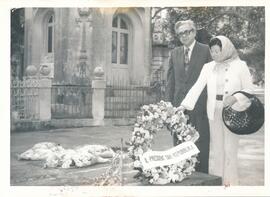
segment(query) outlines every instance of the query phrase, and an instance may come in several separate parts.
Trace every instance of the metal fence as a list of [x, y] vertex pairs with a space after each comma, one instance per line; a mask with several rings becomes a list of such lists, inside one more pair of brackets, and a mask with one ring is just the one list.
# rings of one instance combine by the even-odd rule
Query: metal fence
[[30, 78], [32, 79], [25, 79], [21, 80], [17, 79], [13, 79], [11, 82], [11, 106], [12, 120], [18, 121], [29, 120], [38, 120], [39, 118], [39, 89], [40, 87], [39, 80], [34, 78]]
[[163, 67], [160, 68], [152, 71], [151, 75], [151, 79], [152, 83], [156, 83], [158, 82], [164, 84], [165, 82], [165, 78], [164, 74], [165, 76], [165, 71], [164, 71]]
[[[164, 93], [163, 88], [163, 84], [159, 82], [154, 82], [149, 86], [135, 85], [125, 85], [122, 83], [114, 83], [114, 85], [107, 85], [105, 92], [105, 118], [134, 118], [141, 106], [146, 104], [155, 103], [163, 99]], [[91, 86], [87, 85], [53, 84], [51, 90], [51, 117], [55, 119], [74, 118], [92, 118], [92, 95], [93, 91]], [[29, 120], [31, 121], [40, 119], [40, 100], [39, 95], [42, 90], [40, 84], [39, 79], [26, 79], [22, 80], [12, 80], [11, 87], [11, 105], [12, 119], [18, 121]]]
[[105, 118], [131, 118], [136, 117], [136, 115], [141, 106], [146, 104], [155, 103], [159, 102], [164, 96], [164, 86], [161, 82], [151, 83], [151, 86], [139, 86], [125, 85], [121, 83], [112, 83], [115, 85], [107, 85], [105, 93]]
[[53, 84], [52, 87], [52, 92], [51, 96], [52, 108], [51, 107], [52, 118], [60, 119], [61, 118], [91, 118], [92, 116], [92, 89], [90, 85], [69, 85], [57, 84]]

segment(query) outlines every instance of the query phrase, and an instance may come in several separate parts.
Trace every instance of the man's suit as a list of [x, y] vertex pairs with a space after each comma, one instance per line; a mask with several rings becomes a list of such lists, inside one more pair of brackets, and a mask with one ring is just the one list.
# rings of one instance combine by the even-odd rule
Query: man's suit
[[[211, 61], [211, 57], [209, 49], [207, 45], [200, 43], [196, 41], [196, 42], [192, 51], [189, 63], [188, 69], [189, 70], [185, 71], [184, 57], [184, 46], [177, 47], [177, 48], [171, 51], [169, 59], [169, 68], [167, 74], [167, 79], [166, 94], [167, 98], [174, 106], [178, 107], [181, 103], [187, 93], [194, 84], [198, 78], [201, 70], [204, 64]], [[209, 147], [209, 124], [206, 111], [206, 105], [207, 93], [205, 88], [198, 100], [193, 111], [186, 111], [186, 113], [189, 117], [189, 121], [198, 131], [200, 135], [199, 139], [196, 143], [200, 151], [198, 160], [201, 162], [197, 165], [196, 170], [203, 172], [208, 173]], [[174, 145], [177, 145], [176, 142], [177, 141], [176, 136], [173, 136]]]

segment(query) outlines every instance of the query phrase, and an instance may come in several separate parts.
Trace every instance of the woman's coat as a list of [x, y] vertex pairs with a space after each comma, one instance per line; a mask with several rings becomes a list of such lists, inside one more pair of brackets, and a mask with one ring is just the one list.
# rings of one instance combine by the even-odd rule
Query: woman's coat
[[[209, 119], [212, 120], [214, 119], [214, 115], [216, 100], [216, 93], [217, 73], [215, 67], [217, 63], [213, 61], [204, 65], [202, 70], [198, 79], [194, 85], [190, 90], [180, 105], [184, 106], [187, 110], [193, 110], [194, 107], [201, 93], [205, 86], [207, 86], [207, 114]], [[253, 86], [251, 76], [248, 68], [245, 62], [237, 58], [224, 64], [225, 68], [224, 87], [223, 96], [223, 100], [228, 96], [232, 94], [237, 91], [242, 90], [250, 92]], [[238, 105], [244, 104], [244, 100], [247, 98], [241, 94], [235, 94], [234, 96], [236, 97]]]

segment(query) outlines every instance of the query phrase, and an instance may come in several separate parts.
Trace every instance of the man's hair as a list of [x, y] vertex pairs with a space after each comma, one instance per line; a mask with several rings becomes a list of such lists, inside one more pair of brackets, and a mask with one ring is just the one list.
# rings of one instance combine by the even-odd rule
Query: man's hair
[[222, 44], [221, 40], [215, 37], [216, 38], [212, 38], [209, 43], [209, 46], [210, 48], [215, 45], [219, 46], [221, 49], [222, 51]]
[[176, 33], [178, 33], [178, 31], [179, 27], [180, 27], [185, 24], [186, 24], [190, 25], [196, 32], [196, 27], [194, 22], [191, 20], [182, 20], [184, 21], [180, 21], [176, 22], [174, 28]]

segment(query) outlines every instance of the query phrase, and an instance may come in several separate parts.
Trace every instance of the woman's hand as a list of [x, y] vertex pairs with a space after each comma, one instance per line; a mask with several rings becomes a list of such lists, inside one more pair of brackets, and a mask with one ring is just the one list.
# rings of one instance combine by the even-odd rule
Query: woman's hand
[[226, 97], [223, 103], [224, 108], [225, 107], [229, 107], [233, 105], [233, 104], [237, 102], [237, 101], [236, 97], [232, 96], [227, 96], [229, 97]]
[[177, 109], [180, 111], [185, 111], [186, 109], [184, 106], [180, 105]]

